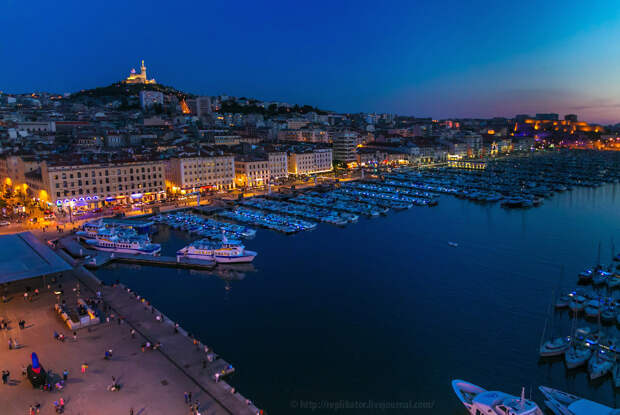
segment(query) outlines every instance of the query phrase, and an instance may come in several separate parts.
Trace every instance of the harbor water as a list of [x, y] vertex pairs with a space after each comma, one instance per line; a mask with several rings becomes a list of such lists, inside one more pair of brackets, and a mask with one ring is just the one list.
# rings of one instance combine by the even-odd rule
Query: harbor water
[[[441, 196], [437, 207], [418, 207], [340, 227], [321, 223], [317, 229], [289, 236], [260, 228], [255, 238], [244, 242], [247, 248], [259, 253], [253, 265], [220, 267], [214, 272], [115, 264], [96, 271], [98, 276], [109, 283], [118, 279], [146, 297], [159, 309], [209, 345], [238, 369], [229, 382], [271, 415], [310, 411], [297, 408], [317, 406], [315, 413], [335, 413], [329, 405], [367, 403], [375, 407], [348, 411], [352, 413], [385, 413], [379, 406], [434, 402], [432, 409], [418, 409], [415, 413], [466, 414], [450, 387], [451, 379], [461, 378], [484, 387], [520, 395], [522, 385], [542, 407], [539, 384], [558, 388], [613, 407], [620, 407], [620, 393], [615, 394], [610, 377], [590, 383], [586, 368], [568, 372], [562, 360], [539, 360], [538, 349], [553, 291], [558, 289], [562, 265], [564, 269], [563, 288], [576, 287], [578, 273], [596, 262], [600, 242], [602, 262], [610, 263], [612, 237], [620, 251], [620, 184], [611, 184], [596, 188], [577, 188], [546, 199], [541, 207], [525, 210], [507, 210], [496, 204], [479, 204], [450, 196]], [[195, 238], [162, 225], [152, 241], [163, 244], [162, 255], [171, 255]], [[558, 315], [556, 329], [568, 331], [571, 323], [568, 315]], [[388, 413], [412, 413], [404, 409], [392, 409]]]

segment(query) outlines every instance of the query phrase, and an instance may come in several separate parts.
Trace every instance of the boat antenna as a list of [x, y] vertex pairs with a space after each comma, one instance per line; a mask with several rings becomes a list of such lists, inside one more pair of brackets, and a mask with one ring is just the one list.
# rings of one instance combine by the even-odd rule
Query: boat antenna
[[525, 401], [525, 388], [524, 386], [522, 388], [520, 404], [522, 410], [523, 409]]

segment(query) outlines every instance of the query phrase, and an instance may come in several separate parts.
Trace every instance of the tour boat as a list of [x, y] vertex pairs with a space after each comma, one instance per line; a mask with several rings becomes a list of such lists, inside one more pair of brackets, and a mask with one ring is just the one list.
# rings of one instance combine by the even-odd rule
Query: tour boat
[[556, 415], [620, 415], [620, 409], [614, 409], [592, 401], [587, 400], [571, 394], [544, 386], [540, 386], [539, 389], [545, 397], [545, 405]]
[[522, 393], [520, 398], [503, 392], [495, 391], [488, 391], [474, 384], [461, 380], [452, 380], [452, 386], [458, 398], [463, 404], [471, 415], [487, 414], [500, 415], [543, 415], [542, 411], [537, 404], [532, 401], [524, 399], [524, 389], [522, 389]]
[[221, 242], [204, 239], [196, 241], [176, 252], [178, 257], [184, 257], [202, 259], [212, 261], [219, 263], [245, 263], [253, 261], [257, 254], [256, 252], [247, 250], [239, 241], [229, 240], [224, 235]]
[[112, 252], [152, 255], [159, 255], [161, 251], [161, 245], [151, 242], [147, 235], [139, 235], [133, 231], [109, 228], [99, 229], [94, 239], [86, 239], [86, 243], [90, 245], [93, 249]]

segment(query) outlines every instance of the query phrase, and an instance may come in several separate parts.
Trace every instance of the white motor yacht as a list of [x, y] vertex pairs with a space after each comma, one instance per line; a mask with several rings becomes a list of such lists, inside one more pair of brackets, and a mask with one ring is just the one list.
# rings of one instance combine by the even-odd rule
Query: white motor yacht
[[559, 390], [543, 386], [540, 386], [539, 389], [545, 397], [545, 405], [556, 415], [620, 415], [620, 409], [613, 409], [607, 406], [602, 405]]
[[525, 399], [523, 390], [520, 398], [503, 392], [495, 391], [488, 391], [474, 384], [461, 380], [452, 380], [452, 386], [457, 396], [471, 415], [487, 414], [498, 415], [543, 415], [543, 413], [536, 403]]

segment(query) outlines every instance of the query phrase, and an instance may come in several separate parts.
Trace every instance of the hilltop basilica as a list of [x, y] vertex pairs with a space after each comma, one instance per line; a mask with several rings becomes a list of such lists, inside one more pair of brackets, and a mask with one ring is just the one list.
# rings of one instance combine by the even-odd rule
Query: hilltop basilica
[[132, 69], [129, 76], [124, 81], [125, 83], [130, 84], [154, 84], [156, 83], [155, 79], [147, 79], [146, 71], [146, 67], [143, 59], [141, 62], [141, 72], [137, 74], [135, 69]]

